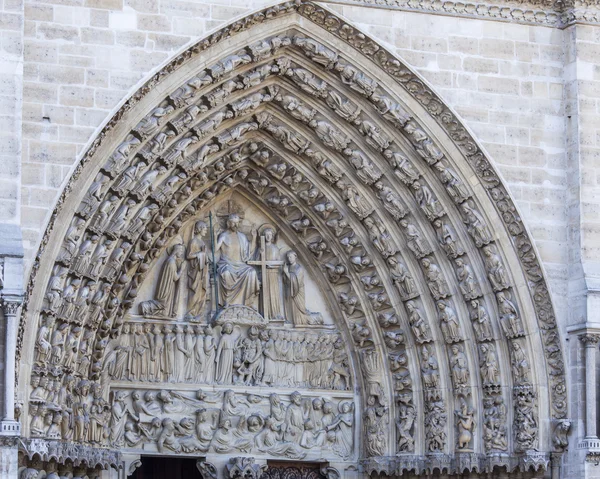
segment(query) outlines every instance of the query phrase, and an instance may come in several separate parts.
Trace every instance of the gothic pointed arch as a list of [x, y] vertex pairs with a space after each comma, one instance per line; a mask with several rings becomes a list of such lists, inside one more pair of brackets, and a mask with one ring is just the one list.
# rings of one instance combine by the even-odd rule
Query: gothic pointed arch
[[534, 247], [509, 194], [489, 160], [454, 114], [416, 74], [374, 41], [325, 8], [310, 2], [289, 2], [257, 12], [231, 24], [185, 51], [152, 77], [111, 119], [84, 155], [60, 199], [32, 269], [19, 335], [19, 393], [23, 403], [21, 418], [29, 460], [77, 461], [91, 468], [118, 465], [122, 451], [138, 454], [251, 455], [266, 460], [283, 458], [337, 464], [343, 469], [388, 474], [508, 470], [534, 475], [548, 466], [550, 455], [563, 442], [554, 440], [555, 429], [566, 424], [566, 395], [561, 342], [543, 272]]

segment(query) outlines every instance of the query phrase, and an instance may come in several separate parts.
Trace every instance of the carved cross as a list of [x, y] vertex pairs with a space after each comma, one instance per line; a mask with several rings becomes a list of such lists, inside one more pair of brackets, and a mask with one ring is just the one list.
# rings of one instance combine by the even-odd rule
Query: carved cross
[[284, 262], [279, 260], [267, 260], [266, 255], [266, 242], [263, 234], [260, 238], [260, 259], [248, 261], [248, 264], [252, 265], [256, 265], [261, 267], [261, 272], [262, 282], [261, 286], [262, 292], [261, 302], [263, 315], [267, 321], [276, 318], [268, 318], [266, 315], [267, 311], [266, 304], [266, 296], [265, 291], [267, 291], [266, 284], [268, 280], [267, 271], [268, 266], [280, 266], [284, 264]]

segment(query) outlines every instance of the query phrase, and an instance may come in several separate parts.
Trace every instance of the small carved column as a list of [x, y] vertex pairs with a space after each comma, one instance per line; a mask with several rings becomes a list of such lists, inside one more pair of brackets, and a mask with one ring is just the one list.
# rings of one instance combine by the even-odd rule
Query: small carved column
[[20, 424], [15, 419], [14, 410], [15, 404], [15, 365], [17, 342], [17, 312], [23, 300], [19, 297], [2, 297], [2, 306], [5, 324], [4, 377], [4, 391], [2, 417], [2, 428], [1, 433], [5, 435], [20, 435]]
[[600, 335], [592, 334], [584, 334], [579, 337], [585, 348], [585, 374], [586, 384], [585, 391], [586, 413], [586, 439], [597, 439], [596, 412], [596, 349], [600, 339]]

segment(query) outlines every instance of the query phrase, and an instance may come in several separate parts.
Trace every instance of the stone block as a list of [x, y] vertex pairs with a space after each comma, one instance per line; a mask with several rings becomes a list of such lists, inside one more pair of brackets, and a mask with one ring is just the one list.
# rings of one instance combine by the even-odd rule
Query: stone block
[[47, 42], [38, 42], [27, 39], [24, 44], [24, 60], [27, 62], [56, 63], [58, 59], [58, 47]]
[[76, 123], [78, 125], [90, 127], [97, 127], [104, 121], [107, 116], [107, 112], [104, 110], [93, 109], [87, 108], [77, 108], [75, 113]]
[[485, 76], [481, 75], [478, 79], [478, 88], [482, 91], [491, 93], [508, 94], [512, 94], [516, 95], [519, 94], [519, 80], [493, 76]]
[[44, 83], [49, 83], [65, 85], [82, 84], [84, 83], [85, 76], [83, 68], [68, 67], [63, 65], [39, 65], [39, 80]]
[[480, 40], [480, 54], [487, 58], [510, 59], [515, 58], [515, 43], [510, 40], [505, 40], [484, 38]]
[[84, 5], [89, 8], [99, 9], [118, 10], [123, 10], [123, 0], [85, 0]]
[[499, 68], [498, 61], [489, 59], [485, 59], [474, 57], [467, 57], [463, 59], [463, 70], [470, 72], [478, 73], [489, 74], [499, 73]]
[[142, 30], [152, 31], [169, 32], [171, 29], [171, 22], [169, 18], [163, 15], [139, 14], [137, 17], [137, 24], [139, 29]]
[[48, 40], [62, 40], [69, 41], [73, 40], [78, 37], [79, 31], [76, 27], [54, 24], [44, 23], [37, 26], [37, 32], [42, 35], [42, 37]]
[[88, 27], [81, 29], [81, 39], [83, 43], [98, 44], [110, 45], [114, 44], [115, 40], [114, 38], [115, 36], [113, 31], [105, 29]]
[[453, 52], [457, 52], [464, 55], [477, 55], [479, 52], [479, 39], [460, 36], [451, 36], [448, 41], [448, 45], [449, 51]]
[[25, 101], [43, 103], [56, 103], [58, 99], [58, 87], [54, 85], [30, 82], [24, 82], [23, 89], [23, 96]]
[[106, 10], [94, 10], [96, 9], [90, 11], [90, 27], [109, 28], [109, 12]]
[[444, 39], [436, 38], [429, 36], [411, 36], [411, 45], [412, 49], [419, 51], [426, 51], [440, 53], [445, 53], [448, 51], [448, 47], [447, 43]]
[[132, 50], [130, 53], [130, 66], [132, 70], [137, 71], [142, 71], [146, 72], [154, 68], [161, 63], [166, 60], [168, 56], [166, 53], [156, 52], [148, 52], [141, 50]]
[[148, 35], [148, 39], [154, 42], [154, 49], [160, 51], [171, 51], [178, 50], [191, 40], [189, 36], [180, 36], [176, 35], [162, 34], [150, 33]]
[[86, 69], [86, 85], [90, 87], [99, 87], [104, 88], [108, 87], [109, 83], [109, 72], [106, 70], [90, 69]]
[[60, 88], [60, 104], [68, 106], [79, 106], [90, 107], [94, 105], [94, 91], [92, 88], [73, 86], [64, 86]]
[[29, 156], [30, 161], [37, 163], [50, 163], [66, 165], [71, 165], [75, 162], [76, 156], [76, 150], [75, 145], [50, 142], [36, 141], [30, 141], [29, 144], [30, 151]]
[[144, 47], [146, 42], [146, 38], [147, 34], [143, 32], [129, 31], [116, 31], [116, 43], [119, 45], [123, 45], [129, 47]]

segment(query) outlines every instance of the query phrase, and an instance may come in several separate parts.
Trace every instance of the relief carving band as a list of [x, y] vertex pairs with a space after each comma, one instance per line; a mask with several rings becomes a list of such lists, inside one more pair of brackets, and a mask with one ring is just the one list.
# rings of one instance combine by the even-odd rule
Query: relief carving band
[[354, 404], [352, 400], [323, 397], [307, 397], [296, 391], [288, 394], [255, 395], [228, 390], [206, 394], [202, 391], [183, 393], [166, 390], [148, 390], [144, 393], [137, 391], [115, 390], [110, 403], [106, 405], [108, 430], [106, 436], [108, 445], [112, 447], [126, 447], [142, 453], [192, 454], [203, 453], [241, 453], [272, 456], [290, 459], [318, 458], [323, 454], [331, 454], [343, 460], [349, 459], [354, 453]]

